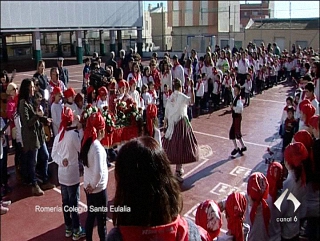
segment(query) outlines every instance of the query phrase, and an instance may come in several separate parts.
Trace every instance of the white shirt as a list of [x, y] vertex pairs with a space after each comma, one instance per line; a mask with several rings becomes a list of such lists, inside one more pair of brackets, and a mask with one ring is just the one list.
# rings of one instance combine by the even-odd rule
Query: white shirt
[[182, 86], [186, 85], [185, 84], [185, 81], [184, 70], [182, 66], [180, 65], [175, 66], [177, 67], [172, 68], [172, 77], [173, 79], [177, 78], [181, 80]]
[[154, 126], [154, 137], [153, 135], [154, 138], [158, 143], [162, 148], [162, 146], [161, 133], [159, 129], [158, 128]]
[[315, 87], [314, 94], [315, 94], [318, 101], [319, 103], [320, 101], [320, 78], [319, 78], [315, 80]]
[[132, 91], [129, 91], [129, 95], [131, 96], [133, 100], [136, 104], [138, 108], [141, 107], [140, 98], [139, 92], [136, 90]]
[[90, 184], [93, 189], [93, 193], [97, 193], [102, 191], [106, 189], [108, 181], [108, 176], [107, 157], [106, 152], [104, 148], [101, 144], [99, 140], [95, 140], [91, 145], [88, 154], [88, 165], [89, 167], [84, 166], [84, 185], [85, 189]]
[[54, 136], [58, 135], [58, 131], [60, 126], [61, 120], [61, 116], [63, 109], [63, 104], [59, 102], [60, 103], [55, 103], [54, 101], [51, 105], [51, 110], [52, 122], [53, 132]]
[[[0, 137], [0, 159], [4, 158], [3, 157], [3, 148], [7, 146], [7, 144], [6, 140], [5, 135], [4, 135]], [[0, 117], [0, 126], [1, 130], [5, 127], [5, 123], [2, 117]]]
[[[240, 98], [237, 102], [236, 106], [233, 106], [233, 111], [234, 109], [235, 113], [240, 114], [242, 114], [243, 110], [243, 103], [241, 99]], [[235, 99], [236, 98], [234, 98], [233, 103]]]
[[16, 129], [16, 141], [17, 143], [21, 143], [22, 147], [23, 147], [22, 137], [21, 132], [21, 127], [22, 127], [19, 114], [15, 114], [14, 117], [14, 121]]
[[239, 60], [238, 65], [238, 73], [240, 74], [244, 74], [248, 73], [248, 69], [250, 66], [249, 60], [245, 58], [244, 61], [241, 59]]
[[161, 90], [163, 93], [164, 89], [164, 85], [167, 85], [167, 90], [172, 90], [172, 73], [170, 69], [169, 72], [164, 74], [162, 73], [160, 73], [161, 86]]
[[[78, 156], [80, 152], [81, 144], [80, 134], [74, 130], [65, 131], [63, 139], [59, 143], [59, 140], [62, 130], [56, 136], [54, 140], [52, 151], [52, 158], [54, 162], [58, 164], [58, 173], [59, 183], [67, 186], [71, 186], [79, 183], [80, 181], [79, 167]], [[65, 157], [68, 161], [68, 165], [65, 167], [62, 162]]]
[[152, 103], [153, 100], [151, 99], [153, 99], [149, 92], [146, 92], [142, 94], [142, 97], [144, 101], [144, 106], [148, 106], [147, 105]]
[[251, 206], [249, 205], [247, 205], [246, 214], [245, 213], [246, 224], [247, 222], [250, 226], [250, 230], [248, 238], [248, 241], [269, 241], [269, 236], [265, 225], [264, 220], [262, 209], [262, 204], [260, 203], [257, 208], [257, 211], [255, 216], [254, 223], [251, 223], [250, 214], [251, 210]]
[[250, 80], [246, 80], [243, 86], [240, 87], [245, 89], [245, 93], [250, 93], [252, 88], [252, 81]]
[[137, 80], [134, 76], [133, 73], [129, 73], [129, 74], [127, 78], [128, 83], [131, 77], [132, 78], [136, 79], [137, 87], [141, 89], [143, 84], [142, 85], [142, 81], [141, 74], [138, 74]]
[[[299, 234], [300, 228], [300, 219], [305, 217], [306, 213], [306, 205], [305, 201], [306, 197], [306, 187], [301, 185], [301, 179], [296, 183], [296, 177], [293, 170], [288, 170], [288, 175], [287, 179], [283, 182], [283, 190], [288, 189], [288, 192], [281, 205], [281, 216], [285, 218], [287, 217], [292, 218], [297, 217], [297, 222], [291, 222], [289, 223], [285, 222], [281, 222], [282, 234], [281, 232], [282, 237], [286, 239], [290, 239], [294, 237]], [[296, 197], [301, 204], [294, 214], [294, 208], [293, 203], [289, 200], [286, 199], [290, 193]]]
[[142, 81], [142, 85], [146, 84], [147, 86], [149, 82], [154, 82], [154, 80], [152, 76], [150, 75], [149, 77], [145, 76], [143, 76]]
[[100, 98], [97, 102], [97, 107], [102, 111], [103, 111], [103, 107], [108, 106], [108, 97], [106, 100], [101, 100]]
[[271, 216], [269, 226], [269, 237], [270, 235], [269, 241], [281, 241], [281, 227], [280, 222], [277, 222], [276, 219], [281, 217], [281, 213], [279, 211], [275, 206], [271, 196], [269, 194], [266, 201], [267, 201], [270, 211]]
[[165, 138], [171, 140], [171, 139], [174, 129], [175, 124], [180, 120], [185, 117], [187, 117], [187, 108], [190, 102], [190, 97], [189, 97], [182, 93], [178, 91], [174, 91], [170, 97], [169, 98], [166, 105], [165, 112], [165, 117], [168, 121], [168, 126], [167, 130], [165, 134]]
[[204, 95], [204, 84], [202, 80], [201, 83], [197, 83], [196, 88], [196, 96], [199, 97], [203, 97]]

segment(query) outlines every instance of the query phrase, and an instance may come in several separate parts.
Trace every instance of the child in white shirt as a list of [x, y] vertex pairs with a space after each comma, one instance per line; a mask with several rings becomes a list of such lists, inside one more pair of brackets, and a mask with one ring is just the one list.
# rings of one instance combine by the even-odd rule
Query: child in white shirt
[[245, 102], [244, 106], [249, 106], [250, 104], [250, 95], [252, 87], [252, 83], [251, 76], [248, 72], [247, 77], [247, 78], [244, 84], [240, 87], [243, 88], [245, 92]]
[[108, 92], [106, 88], [106, 87], [103, 86], [98, 89], [98, 98], [99, 96], [97, 103], [97, 107], [102, 111], [103, 111], [103, 107], [107, 106], [108, 108]]
[[53, 135], [54, 137], [59, 134], [58, 133], [59, 128], [61, 121], [61, 113], [63, 109], [63, 103], [61, 102], [62, 96], [62, 92], [60, 88], [58, 87], [54, 87], [52, 94], [53, 99], [53, 103], [51, 105], [52, 126], [53, 130]]

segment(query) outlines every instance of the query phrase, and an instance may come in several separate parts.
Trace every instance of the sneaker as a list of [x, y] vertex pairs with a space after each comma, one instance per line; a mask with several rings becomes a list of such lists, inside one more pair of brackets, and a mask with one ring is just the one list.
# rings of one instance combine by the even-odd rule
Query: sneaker
[[245, 146], [241, 148], [240, 152], [244, 152], [247, 151], [247, 147]]
[[231, 153], [232, 156], [236, 155], [239, 151], [240, 153], [240, 149], [238, 148], [236, 149], [234, 149]]
[[2, 201], [1, 204], [1, 206], [6, 207], [7, 207], [11, 205], [11, 201]]
[[8, 208], [1, 205], [1, 215], [5, 214], [10, 210]]
[[183, 174], [181, 170], [180, 171], [176, 171], [175, 176], [177, 180], [178, 180], [181, 184], [184, 180], [182, 176]]
[[36, 184], [36, 185], [32, 187], [32, 193], [37, 196], [41, 196], [45, 194], [44, 193], [42, 189], [40, 188], [38, 184]]
[[86, 236], [85, 230], [81, 227], [78, 228], [80, 229], [76, 232], [73, 232], [73, 236], [72, 239], [74, 240], [78, 240]]
[[54, 185], [49, 182], [45, 183], [41, 185], [42, 190], [47, 190], [55, 188], [55, 185]]
[[70, 237], [71, 237], [73, 233], [72, 232], [72, 228], [66, 228], [65, 233], [65, 237], [69, 238]]

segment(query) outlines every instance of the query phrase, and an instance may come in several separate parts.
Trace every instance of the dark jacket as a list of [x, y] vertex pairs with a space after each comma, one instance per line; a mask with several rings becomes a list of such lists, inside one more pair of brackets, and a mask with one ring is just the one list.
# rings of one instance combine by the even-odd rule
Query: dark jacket
[[115, 71], [118, 67], [118, 66], [117, 62], [113, 59], [110, 58], [106, 63], [105, 66], [105, 70], [107, 66], [112, 66], [113, 67], [113, 71]]
[[21, 129], [22, 141], [25, 152], [26, 151], [37, 149], [45, 142], [45, 135], [42, 124], [40, 122], [44, 123], [48, 122], [46, 117], [41, 117], [37, 115], [32, 104], [24, 100], [20, 100], [19, 107], [19, 112], [21, 123]]
[[47, 89], [49, 82], [47, 76], [48, 75], [42, 75], [38, 73], [35, 73], [33, 77], [38, 79], [40, 89], [40, 93], [41, 93], [43, 97], [44, 95], [44, 90]]
[[63, 68], [58, 68], [59, 72], [59, 80], [60, 80], [64, 83], [67, 88], [69, 80], [68, 70], [66, 68], [62, 67]]

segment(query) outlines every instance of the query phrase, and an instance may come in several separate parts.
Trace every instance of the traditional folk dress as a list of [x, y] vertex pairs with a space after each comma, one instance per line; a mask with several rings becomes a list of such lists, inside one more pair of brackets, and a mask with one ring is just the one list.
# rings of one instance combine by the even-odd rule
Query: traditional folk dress
[[241, 131], [241, 124], [242, 118], [243, 104], [241, 100], [241, 96], [239, 95], [234, 98], [233, 103], [232, 116], [233, 122], [232, 120], [232, 125], [229, 132], [229, 138], [230, 140], [241, 139], [242, 136]]
[[178, 91], [174, 91], [172, 95], [168, 99], [165, 110], [165, 117], [168, 121], [167, 129], [162, 141], [164, 150], [165, 150], [172, 165], [173, 164], [185, 164], [195, 162], [199, 160], [199, 153], [197, 140], [193, 132], [192, 127], [188, 119], [187, 113], [187, 109], [190, 102], [190, 98], [184, 94]]

